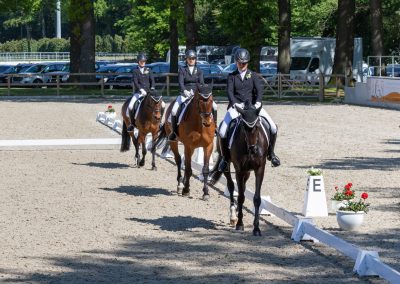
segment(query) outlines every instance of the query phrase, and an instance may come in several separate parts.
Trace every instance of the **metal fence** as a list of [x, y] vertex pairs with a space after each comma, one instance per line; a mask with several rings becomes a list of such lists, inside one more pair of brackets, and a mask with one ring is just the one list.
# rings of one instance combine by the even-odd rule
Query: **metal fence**
[[[0, 62], [4, 62], [27, 61], [32, 62], [35, 61], [70, 61], [70, 52], [2, 52], [0, 55]], [[113, 53], [97, 52], [95, 55], [96, 60], [111, 60], [120, 61], [133, 60], [137, 57], [135, 53]]]
[[[134, 92], [134, 87], [132, 81], [132, 74], [122, 73], [88, 73], [71, 73], [67, 74], [54, 72], [45, 74], [8, 74], [3, 83], [0, 83], [0, 91], [3, 87], [3, 95], [10, 95], [17, 90], [31, 88], [31, 93], [36, 89], [48, 89], [57, 96], [67, 94], [69, 89], [74, 88], [83, 88], [90, 87], [98, 91], [96, 92], [103, 96], [110, 94], [110, 90], [113, 90], [112, 94], [119, 94], [116, 89], [121, 90], [125, 89], [128, 92]], [[327, 93], [331, 95], [339, 97], [345, 81], [344, 75], [316, 75], [311, 78], [305, 75], [303, 79], [297, 75], [295, 80], [289, 76], [291, 75], [278, 74], [268, 77], [263, 77], [265, 96], [278, 99], [315, 98], [316, 100], [323, 101]], [[154, 75], [156, 82], [156, 89], [161, 90], [164, 94], [168, 96], [177, 94], [179, 85], [177, 79], [178, 73], [163, 73]], [[206, 76], [205, 82], [212, 85], [214, 90], [226, 91], [226, 82], [227, 76], [214, 74]], [[120, 74], [124, 80], [120, 81], [116, 80]], [[71, 80], [74, 76], [78, 82]]]

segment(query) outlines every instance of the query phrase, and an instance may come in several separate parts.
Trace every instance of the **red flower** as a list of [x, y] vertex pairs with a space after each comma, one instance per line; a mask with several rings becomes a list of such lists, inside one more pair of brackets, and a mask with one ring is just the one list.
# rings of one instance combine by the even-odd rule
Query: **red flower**
[[345, 195], [349, 196], [353, 194], [354, 193], [350, 190], [347, 190], [345, 193]]
[[348, 184], [351, 188], [353, 185], [352, 183], [348, 183]]
[[368, 198], [368, 195], [365, 191], [363, 194], [362, 192], [361, 198], [365, 200], [366, 199]]
[[338, 190], [338, 186], [335, 186], [335, 190], [337, 191]]
[[350, 190], [351, 188], [352, 187], [348, 184], [344, 187], [346, 190]]
[[108, 109], [111, 109], [112, 107], [112, 105], [108, 105]]

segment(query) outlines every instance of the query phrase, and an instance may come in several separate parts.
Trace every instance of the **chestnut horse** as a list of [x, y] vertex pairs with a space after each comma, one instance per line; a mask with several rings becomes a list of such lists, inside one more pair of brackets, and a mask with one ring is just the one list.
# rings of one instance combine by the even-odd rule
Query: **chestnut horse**
[[[207, 181], [209, 173], [209, 160], [212, 154], [213, 148], [213, 143], [216, 126], [213, 118], [212, 109], [213, 103], [212, 88], [207, 85], [198, 85], [197, 89], [186, 110], [178, 128], [178, 137], [177, 141], [168, 141], [170, 147], [174, 155], [175, 162], [178, 170], [177, 181], [178, 181], [177, 192], [183, 196], [190, 196], [190, 185], [189, 181], [192, 174], [191, 162], [191, 158], [196, 148], [202, 147], [204, 151], [204, 165], [202, 171], [204, 177], [203, 192], [203, 200], [209, 200], [209, 194]], [[173, 101], [167, 109], [165, 117], [166, 121], [160, 129], [159, 139], [154, 146], [159, 145], [172, 131], [171, 123], [167, 121], [174, 103]], [[183, 180], [181, 173], [181, 156], [178, 149], [178, 141], [183, 143], [184, 147], [184, 155], [185, 171]]]
[[[163, 102], [161, 96], [156, 96], [155, 92], [149, 92], [142, 100], [139, 112], [135, 121], [136, 128], [138, 129], [138, 133], [137, 138], [132, 131], [132, 133], [128, 133], [127, 128], [131, 122], [129, 116], [127, 116], [126, 111], [129, 105], [131, 98], [127, 99], [123, 105], [121, 111], [123, 118], [123, 123], [121, 147], [120, 151], [123, 152], [130, 150], [130, 138], [131, 138], [136, 150], [135, 157], [137, 167], [142, 167], [145, 163], [145, 156], [147, 152], [145, 143], [147, 134], [151, 132], [153, 145], [157, 139], [163, 111]], [[155, 157], [155, 149], [153, 146], [151, 150], [152, 154], [152, 170], [156, 170]], [[139, 148], [142, 144], [142, 159], [140, 159]]]
[[[250, 175], [250, 171], [254, 171], [255, 175], [255, 191], [253, 200], [255, 209], [254, 225], [253, 234], [256, 236], [261, 236], [261, 232], [259, 228], [259, 209], [261, 202], [261, 186], [263, 181], [269, 143], [269, 130], [267, 125], [263, 123], [258, 115], [261, 109], [256, 109], [252, 106], [246, 106], [245, 109], [236, 108], [240, 115], [237, 121], [237, 127], [233, 134], [231, 148], [228, 155], [225, 158], [233, 163], [236, 173], [236, 177], [238, 189], [238, 220], [236, 217], [236, 213], [234, 199], [234, 184], [231, 176], [231, 172], [227, 171], [223, 173], [227, 179], [227, 184], [230, 194], [230, 204], [231, 224], [236, 223], [236, 230], [244, 230], [243, 219], [243, 213], [242, 209], [245, 198], [246, 183]], [[218, 160], [213, 169], [210, 175], [210, 184], [215, 184], [222, 174], [218, 169], [218, 165], [222, 158], [219, 154]], [[220, 153], [220, 147], [217, 151]]]

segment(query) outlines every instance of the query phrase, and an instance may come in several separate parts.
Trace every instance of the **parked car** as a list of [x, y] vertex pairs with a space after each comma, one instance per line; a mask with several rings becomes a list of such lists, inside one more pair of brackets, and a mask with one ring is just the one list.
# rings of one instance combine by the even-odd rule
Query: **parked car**
[[390, 77], [400, 77], [400, 64], [389, 64], [388, 66], [387, 64], [386, 71], [386, 75]]
[[[116, 73], [103, 79], [107, 78], [106, 85], [111, 89], [115, 87], [117, 88], [120, 87], [130, 87], [132, 79], [132, 76], [133, 70], [137, 68], [137, 63], [133, 63], [131, 64], [116, 64], [114, 65], [119, 67], [113, 72]], [[123, 74], [120, 73], [125, 73]]]
[[23, 72], [18, 73], [23, 76], [19, 77], [15, 77], [13, 81], [14, 83], [25, 84], [37, 84], [46, 83], [51, 80], [51, 75], [46, 74], [48, 73], [61, 71], [68, 62], [53, 62], [51, 63], [43, 63], [35, 64], [28, 68]]
[[0, 83], [7, 83], [9, 75], [8, 77], [7, 74], [9, 74], [13, 72], [15, 66], [13, 65], [0, 65]]
[[49, 83], [57, 83], [57, 75], [59, 78], [59, 82], [64, 83], [68, 82], [70, 75], [70, 64], [68, 63], [60, 70], [62, 71], [50, 72], [48, 74], [50, 77]]

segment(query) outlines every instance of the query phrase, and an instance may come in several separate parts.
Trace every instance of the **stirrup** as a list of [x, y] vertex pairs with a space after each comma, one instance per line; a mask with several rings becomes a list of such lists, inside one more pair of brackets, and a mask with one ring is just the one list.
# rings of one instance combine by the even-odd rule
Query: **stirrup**
[[176, 141], [177, 137], [177, 136], [175, 132], [170, 132], [172, 133], [168, 136], [168, 140], [171, 141]]
[[223, 158], [220, 162], [218, 166], [218, 171], [223, 172], [227, 171], [228, 169], [228, 165], [229, 165], [227, 161]]
[[271, 163], [272, 167], [276, 167], [280, 166], [280, 161], [278, 157], [274, 155], [273, 154], [271, 161]]
[[127, 132], [133, 132], [134, 130], [134, 125], [132, 124], [130, 124], [127, 129]]

